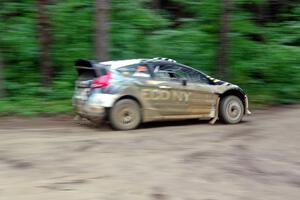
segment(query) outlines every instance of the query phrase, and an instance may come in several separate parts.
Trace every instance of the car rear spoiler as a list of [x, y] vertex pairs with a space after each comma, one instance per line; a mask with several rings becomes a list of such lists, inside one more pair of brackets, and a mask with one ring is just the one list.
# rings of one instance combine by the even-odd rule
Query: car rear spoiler
[[89, 73], [93, 73], [95, 77], [98, 75], [96, 71], [96, 66], [95, 68], [96, 63], [95, 61], [91, 61], [82, 59], [79, 59], [75, 61], [75, 66], [78, 73], [78, 77], [79, 76], [84, 73], [89, 72]]
[[99, 76], [107, 74], [107, 69], [105, 67], [101, 67], [101, 64], [100, 64], [95, 61], [87, 60], [83, 59], [79, 59], [75, 61], [75, 66], [79, 76], [84, 73], [89, 72], [89, 73], [93, 73], [95, 77], [99, 77]]

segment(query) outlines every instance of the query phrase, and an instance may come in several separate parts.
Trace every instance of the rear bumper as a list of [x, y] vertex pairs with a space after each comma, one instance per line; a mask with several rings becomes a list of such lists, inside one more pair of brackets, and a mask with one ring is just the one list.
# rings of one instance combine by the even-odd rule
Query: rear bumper
[[75, 113], [81, 116], [82, 117], [91, 119], [100, 120], [104, 119], [106, 116], [106, 111], [105, 107], [102, 106], [85, 103], [78, 103], [78, 102], [74, 104], [74, 109]]
[[108, 94], [95, 93], [88, 97], [86, 96], [74, 96], [73, 99], [73, 106], [76, 113], [81, 116], [85, 118], [94, 119], [100, 120], [106, 117], [106, 109], [112, 107], [114, 103], [118, 96], [114, 95]]

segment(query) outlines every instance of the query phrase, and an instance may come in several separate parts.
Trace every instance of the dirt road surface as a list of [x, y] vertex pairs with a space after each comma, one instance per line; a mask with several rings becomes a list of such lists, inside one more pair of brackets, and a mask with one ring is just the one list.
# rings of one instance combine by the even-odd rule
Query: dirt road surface
[[246, 118], [242, 124], [229, 126], [220, 124], [212, 125], [199, 121], [154, 123], [143, 125], [139, 130], [123, 132], [114, 132], [107, 126], [95, 127], [86, 122], [76, 123], [67, 117], [53, 118], [39, 118], [27, 119], [7, 117], [0, 119], [0, 200], [177, 200], [300, 200], [300, 105], [296, 105], [254, 112], [253, 116]]

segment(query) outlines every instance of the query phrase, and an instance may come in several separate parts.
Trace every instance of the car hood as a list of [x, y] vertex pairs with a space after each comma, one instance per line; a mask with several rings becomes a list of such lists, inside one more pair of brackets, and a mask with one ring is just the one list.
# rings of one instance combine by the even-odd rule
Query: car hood
[[207, 77], [208, 79], [214, 83], [213, 88], [215, 93], [221, 94], [227, 92], [225, 91], [231, 90], [233, 89], [238, 90], [243, 93], [245, 94], [241, 88], [237, 85], [224, 81], [208, 76]]

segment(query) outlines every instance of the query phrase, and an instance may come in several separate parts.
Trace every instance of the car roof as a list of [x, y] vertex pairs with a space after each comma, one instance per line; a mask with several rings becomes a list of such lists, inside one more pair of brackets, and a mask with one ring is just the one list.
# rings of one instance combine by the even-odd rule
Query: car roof
[[137, 64], [143, 61], [144, 60], [146, 59], [130, 59], [128, 60], [120, 60], [112, 61], [100, 62], [100, 64], [110, 66], [111, 69], [116, 69], [120, 67], [136, 64]]
[[100, 62], [100, 64], [109, 66], [112, 69], [116, 69], [120, 67], [136, 64], [138, 64], [142, 62], [146, 63], [149, 62], [153, 62], [170, 63], [176, 63], [176, 61], [171, 59], [165, 58], [152, 58], [150, 59], [134, 59], [120, 60], [110, 61]]

